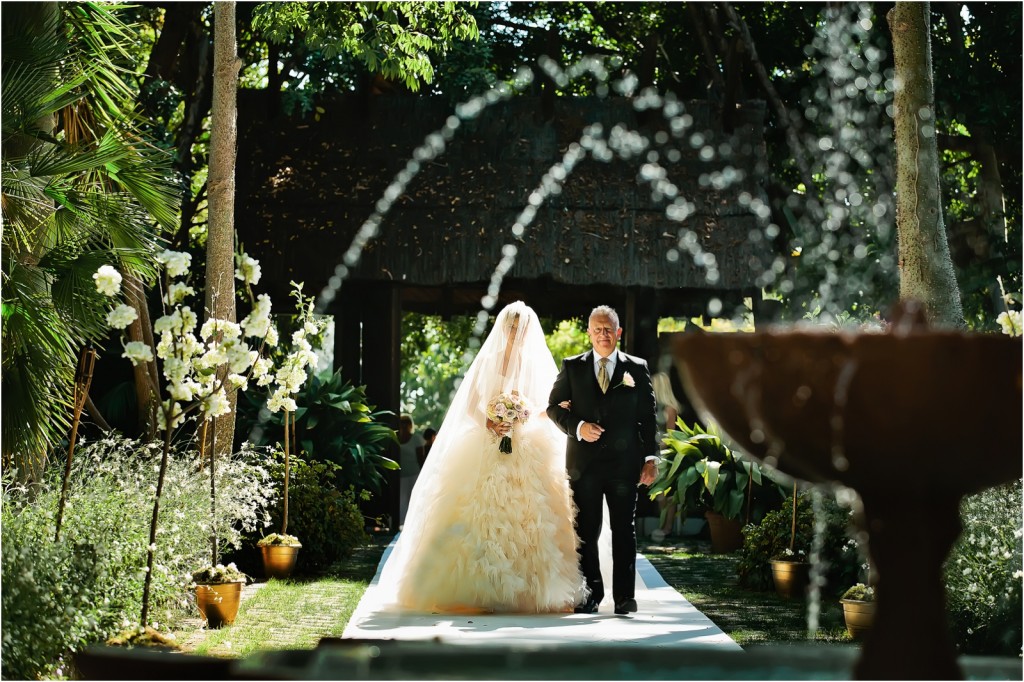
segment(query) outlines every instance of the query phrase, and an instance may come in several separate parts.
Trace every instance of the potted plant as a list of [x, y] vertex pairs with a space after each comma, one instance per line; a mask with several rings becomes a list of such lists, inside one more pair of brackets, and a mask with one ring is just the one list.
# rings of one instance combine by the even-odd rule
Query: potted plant
[[810, 566], [804, 550], [792, 550], [787, 548], [770, 560], [773, 580], [776, 592], [781, 596], [788, 599], [803, 596], [809, 583], [809, 572]]
[[273, 533], [260, 539], [257, 543], [262, 555], [264, 572], [267, 578], [286, 578], [290, 576], [294, 568], [298, 552], [302, 545], [296, 536], [284, 534]]
[[845, 591], [840, 600], [843, 607], [844, 617], [847, 629], [851, 637], [856, 640], [862, 640], [870, 629], [874, 620], [875, 608], [875, 593], [874, 588], [863, 583], [857, 583]]
[[192, 576], [199, 610], [210, 628], [216, 628], [233, 623], [238, 611], [242, 587], [247, 583], [247, 576], [238, 569], [234, 563], [230, 563], [226, 566], [219, 564], [193, 572]]
[[298, 454], [295, 422], [299, 409], [293, 396], [299, 392], [309, 376], [311, 369], [315, 370], [319, 360], [314, 349], [321, 348], [328, 321], [314, 317], [314, 299], [302, 295], [302, 283], [291, 282], [298, 312], [295, 321], [296, 328], [291, 337], [291, 349], [278, 363], [279, 368], [272, 380], [267, 382], [273, 387], [265, 405], [270, 413], [283, 412], [284, 440], [284, 464], [282, 494], [282, 521], [280, 534], [273, 534], [257, 543], [261, 550], [266, 578], [287, 578], [294, 568], [298, 550], [301, 546], [296, 537], [288, 535], [290, 462], [292, 452]]
[[794, 480], [792, 498], [792, 517], [789, 546], [772, 558], [770, 562], [776, 591], [779, 595], [785, 598], [802, 597], [809, 582], [809, 573], [810, 565], [807, 560], [806, 550], [796, 547], [797, 529], [797, 516], [798, 500], [796, 484]]
[[680, 514], [685, 515], [690, 509], [704, 509], [711, 530], [712, 552], [721, 553], [730, 552], [742, 546], [742, 524], [749, 522], [755, 489], [773, 482], [756, 462], [749, 461], [726, 445], [716, 424], [709, 421], [706, 431], [696, 424], [689, 426], [681, 418], [676, 421], [679, 430], [669, 430], [662, 442], [669, 447], [663, 450], [658, 475], [648, 491], [652, 501], [660, 495], [673, 496], [681, 508]]

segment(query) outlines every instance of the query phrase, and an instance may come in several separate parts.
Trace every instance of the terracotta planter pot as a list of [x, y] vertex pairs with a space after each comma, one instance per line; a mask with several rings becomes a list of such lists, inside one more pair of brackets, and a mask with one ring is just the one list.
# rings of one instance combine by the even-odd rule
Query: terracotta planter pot
[[841, 599], [844, 615], [847, 630], [853, 639], [860, 640], [864, 638], [870, 630], [874, 619], [875, 609], [875, 602], [846, 599]]
[[805, 562], [799, 562], [772, 560], [770, 561], [776, 593], [787, 599], [796, 598], [803, 598], [809, 582], [809, 576], [810, 564]]
[[712, 553], [721, 554], [735, 551], [743, 547], [742, 523], [738, 520], [725, 518], [721, 513], [709, 511], [704, 513], [709, 525], [712, 548]]
[[234, 621], [238, 611], [243, 582], [230, 582], [232, 583], [208, 584], [197, 584], [196, 589], [197, 605], [203, 617], [210, 628], [218, 628], [224, 625], [231, 625]]
[[287, 545], [266, 545], [260, 547], [263, 563], [264, 573], [267, 578], [276, 578], [281, 579], [289, 577], [294, 569], [300, 547]]

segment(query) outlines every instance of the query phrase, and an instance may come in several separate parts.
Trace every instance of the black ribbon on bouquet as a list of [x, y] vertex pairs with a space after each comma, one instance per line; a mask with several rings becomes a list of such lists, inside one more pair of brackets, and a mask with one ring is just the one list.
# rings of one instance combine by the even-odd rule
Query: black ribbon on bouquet
[[512, 442], [511, 437], [506, 435], [502, 437], [499, 446], [499, 452], [506, 454], [512, 454]]

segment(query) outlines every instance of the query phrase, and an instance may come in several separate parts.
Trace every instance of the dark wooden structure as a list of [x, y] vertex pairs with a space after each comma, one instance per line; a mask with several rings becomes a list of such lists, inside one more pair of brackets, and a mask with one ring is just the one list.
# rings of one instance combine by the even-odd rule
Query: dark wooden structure
[[[428, 161], [384, 215], [378, 236], [368, 243], [325, 312], [336, 316], [336, 359], [347, 378], [364, 385], [376, 406], [399, 411], [400, 322], [403, 310], [448, 315], [477, 313], [506, 245], [517, 246], [516, 262], [503, 280], [496, 309], [508, 301], [522, 299], [547, 318], [585, 317], [596, 304], [610, 304], [620, 312], [625, 350], [650, 358], [657, 354], [657, 322], [660, 317], [701, 315], [712, 297], [722, 301], [727, 312], [747, 295], [759, 299], [756, 279], [773, 259], [762, 227], [744, 199], [764, 197], [758, 182], [765, 160], [762, 126], [765, 104], [754, 100], [737, 107], [726, 135], [703, 100], [684, 104], [691, 123], [680, 139], [668, 135], [665, 118], [652, 111], [637, 111], [630, 99], [559, 97], [552, 102], [525, 96], [499, 103], [461, 124], [442, 155]], [[354, 96], [320, 103], [319, 120], [264, 120], [261, 93], [240, 92], [236, 220], [240, 242], [263, 264], [262, 288], [284, 307], [291, 279], [304, 282], [307, 294], [322, 291], [387, 187], [430, 133], [439, 130], [455, 109], [441, 98], [385, 96], [365, 100]], [[589, 156], [579, 162], [558, 193], [543, 203], [519, 240], [510, 230], [544, 175], [592, 123], [601, 123], [606, 136], [617, 124], [646, 135], [658, 153], [658, 162], [692, 209], [682, 224], [666, 218], [666, 201], [653, 197], [650, 184], [640, 178], [648, 153], [626, 160], [599, 161]], [[682, 230], [692, 232], [704, 250], [715, 255], [720, 278], [712, 282], [679, 245]]]

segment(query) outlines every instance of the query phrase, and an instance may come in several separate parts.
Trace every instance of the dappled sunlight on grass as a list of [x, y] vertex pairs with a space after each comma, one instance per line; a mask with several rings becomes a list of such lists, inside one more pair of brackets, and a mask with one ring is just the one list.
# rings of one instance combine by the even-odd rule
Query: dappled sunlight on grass
[[[795, 642], [807, 640], [806, 602], [800, 600], [786, 600], [769, 591], [761, 592], [739, 587], [736, 569], [739, 559], [737, 554], [710, 554], [707, 541], [686, 538], [673, 545], [664, 543], [641, 545], [640, 549], [660, 573], [667, 583], [678, 591], [740, 645], [769, 642]], [[841, 607], [837, 601], [825, 599], [821, 604], [820, 625], [813, 641], [833, 643], [851, 642], [844, 625]]]

